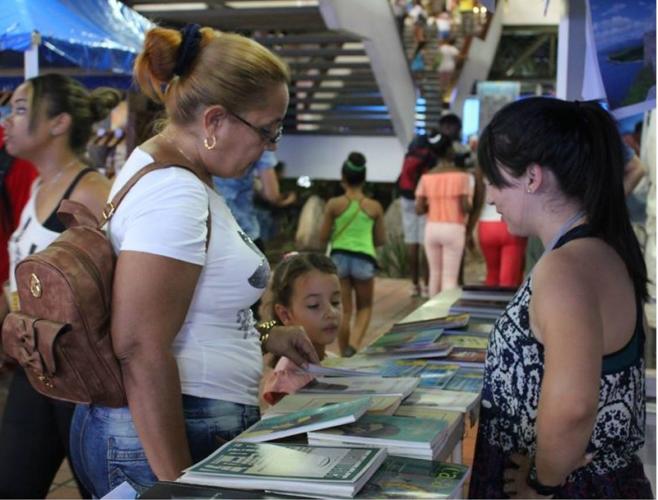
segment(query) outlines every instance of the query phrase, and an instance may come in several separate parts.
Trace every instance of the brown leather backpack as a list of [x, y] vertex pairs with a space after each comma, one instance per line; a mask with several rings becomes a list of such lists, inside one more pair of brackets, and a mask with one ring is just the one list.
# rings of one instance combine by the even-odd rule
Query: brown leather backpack
[[[153, 162], [137, 172], [105, 207], [100, 223], [85, 205], [64, 199], [57, 213], [67, 229], [49, 246], [19, 262], [15, 270], [21, 312], [9, 313], [2, 326], [2, 340], [5, 353], [18, 361], [24, 369], [33, 387], [40, 393], [53, 398], [72, 402], [117, 407], [127, 405], [119, 362], [113, 352], [111, 337], [111, 308], [113, 277], [116, 260], [111, 243], [102, 228], [112, 216], [126, 194], [141, 177], [155, 169], [172, 167], [171, 163]], [[175, 164], [196, 174], [191, 168]]]

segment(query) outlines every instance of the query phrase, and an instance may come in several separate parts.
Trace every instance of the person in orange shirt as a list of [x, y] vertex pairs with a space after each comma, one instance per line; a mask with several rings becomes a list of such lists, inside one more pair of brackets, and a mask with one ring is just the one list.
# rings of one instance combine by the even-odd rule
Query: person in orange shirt
[[459, 271], [466, 240], [466, 223], [472, 207], [474, 180], [472, 175], [456, 167], [452, 160], [452, 139], [444, 134], [435, 139], [439, 142], [436, 148], [438, 159], [437, 164], [420, 178], [416, 191], [416, 210], [418, 214], [428, 213], [425, 229], [425, 248], [429, 269], [429, 293], [431, 297], [444, 290], [448, 290], [458, 286]]

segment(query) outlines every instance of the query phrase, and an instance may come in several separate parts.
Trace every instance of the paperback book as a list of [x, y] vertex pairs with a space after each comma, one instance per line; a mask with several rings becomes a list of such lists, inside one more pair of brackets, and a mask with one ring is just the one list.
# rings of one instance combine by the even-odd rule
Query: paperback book
[[381, 336], [366, 348], [362, 351], [367, 353], [368, 351], [380, 349], [387, 349], [413, 345], [424, 345], [436, 342], [442, 333], [442, 329], [435, 330], [402, 332], [394, 333], [389, 333]]
[[488, 335], [476, 335], [465, 333], [448, 333], [441, 340], [456, 348], [462, 348], [486, 350], [489, 342]]
[[423, 498], [427, 499], [442, 498], [461, 498], [463, 485], [469, 474], [469, 468], [465, 465], [436, 462], [400, 457], [389, 456], [362, 489], [356, 498]]
[[467, 367], [484, 367], [486, 359], [486, 351], [481, 349], [453, 348], [448, 355], [442, 358], [430, 361], [433, 363], [440, 363], [455, 364]]
[[412, 405], [433, 407], [446, 410], [452, 410], [466, 413], [474, 410], [479, 400], [479, 393], [436, 389], [416, 389], [413, 393], [402, 401], [401, 406], [412, 406]]
[[464, 285], [462, 288], [461, 298], [466, 299], [487, 300], [491, 300], [508, 303], [513, 298], [517, 290], [517, 287], [492, 287], [481, 285]]
[[440, 342], [425, 344], [414, 344], [391, 347], [366, 349], [362, 352], [366, 355], [374, 357], [393, 359], [420, 359], [442, 357], [447, 356], [451, 351], [453, 347], [445, 341], [438, 341]]
[[418, 388], [432, 387], [437, 389], [441, 389], [446, 387], [454, 376], [458, 373], [460, 366], [456, 364], [438, 364], [428, 361], [418, 375], [421, 378]]
[[403, 456], [430, 459], [436, 456], [440, 450], [440, 446], [445, 440], [449, 427], [447, 423], [436, 419], [411, 418], [396, 416], [370, 416], [366, 415], [354, 423], [318, 431], [312, 431], [307, 434], [309, 444], [322, 445], [339, 444], [361, 446], [386, 446], [389, 455]]
[[[280, 415], [287, 415], [291, 413], [323, 407], [334, 404], [352, 401], [362, 398], [364, 396], [357, 394], [318, 394], [295, 393], [286, 396], [276, 404], [268, 409], [264, 414], [262, 418], [267, 419]], [[400, 405], [402, 397], [398, 395], [369, 395], [370, 405], [367, 411], [368, 414], [392, 415]]]
[[370, 398], [365, 397], [351, 401], [333, 404], [311, 409], [306, 409], [280, 416], [261, 420], [254, 424], [239, 435], [235, 439], [239, 441], [250, 442], [260, 442], [271, 441], [315, 430], [327, 428], [354, 422], [369, 409], [371, 402]]
[[373, 376], [377, 375], [377, 371], [372, 369], [370, 370], [358, 370], [335, 367], [331, 367], [313, 364], [308, 364], [305, 369], [301, 369], [299, 370], [316, 376], [335, 377], [367, 376]]
[[464, 327], [468, 324], [469, 318], [469, 314], [451, 314], [449, 315], [415, 321], [397, 323], [390, 329], [390, 333], [413, 331], [420, 329], [434, 328], [451, 329]]
[[321, 496], [352, 497], [359, 491], [386, 458], [386, 450], [379, 448], [315, 447], [317, 446], [230, 441], [207, 458], [187, 469], [179, 480], [185, 483], [199, 484], [241, 489], [282, 491], [304, 495]]
[[486, 300], [464, 299], [459, 299], [451, 306], [449, 310], [451, 314], [466, 313], [474, 317], [478, 317], [492, 319], [497, 319], [504, 310], [506, 304], [498, 301]]
[[447, 390], [480, 393], [483, 386], [483, 380], [484, 374], [483, 370], [475, 369], [467, 369], [463, 367], [459, 370], [458, 370], [444, 387]]
[[380, 364], [379, 373], [381, 376], [388, 377], [414, 377], [419, 376], [419, 374], [427, 364], [427, 362], [423, 360], [390, 360]]
[[396, 395], [404, 397], [408, 395], [415, 389], [419, 382], [419, 378], [407, 377], [390, 378], [378, 377], [320, 377], [312, 381], [298, 392], [300, 393], [349, 394], [358, 394], [369, 395], [373, 394], [382, 395]]

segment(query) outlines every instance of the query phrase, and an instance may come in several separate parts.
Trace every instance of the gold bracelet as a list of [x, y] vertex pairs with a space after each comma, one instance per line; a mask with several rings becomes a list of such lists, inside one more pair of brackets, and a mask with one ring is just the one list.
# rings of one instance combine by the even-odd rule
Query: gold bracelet
[[262, 322], [256, 325], [256, 329], [259, 331], [260, 335], [259, 339], [261, 346], [262, 351], [265, 352], [265, 346], [269, 338], [271, 329], [275, 327], [280, 325], [280, 321], [276, 320], [271, 320]]

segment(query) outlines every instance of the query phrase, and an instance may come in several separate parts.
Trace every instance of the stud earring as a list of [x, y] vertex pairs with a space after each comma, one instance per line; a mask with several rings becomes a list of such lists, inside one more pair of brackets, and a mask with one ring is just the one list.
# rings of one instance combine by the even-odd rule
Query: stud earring
[[213, 134], [212, 138], [212, 142], [211, 144], [208, 138], [204, 138], [203, 142], [204, 146], [207, 150], [214, 150], [217, 144], [217, 140], [215, 136]]

